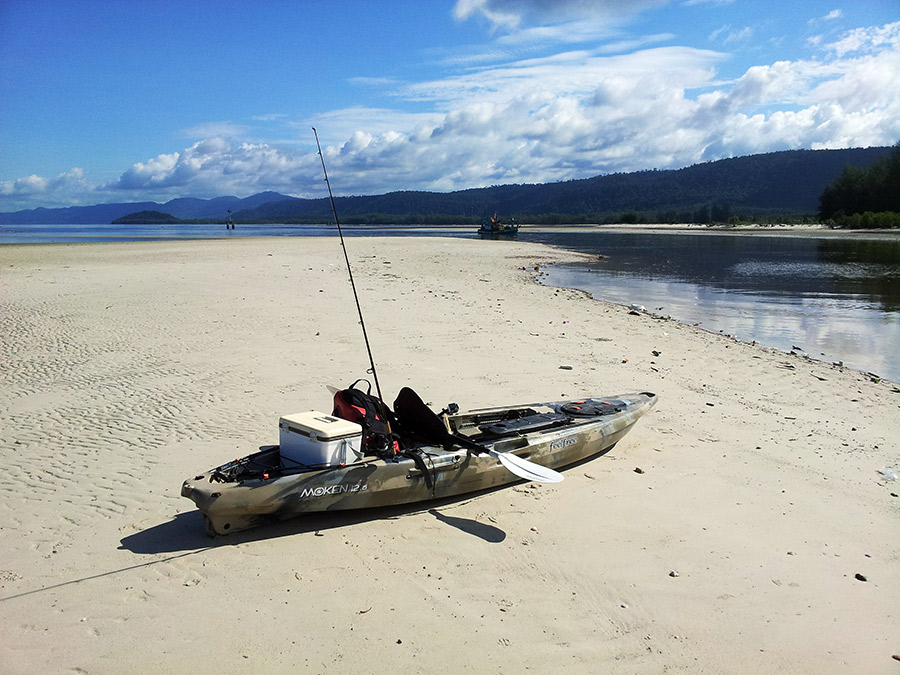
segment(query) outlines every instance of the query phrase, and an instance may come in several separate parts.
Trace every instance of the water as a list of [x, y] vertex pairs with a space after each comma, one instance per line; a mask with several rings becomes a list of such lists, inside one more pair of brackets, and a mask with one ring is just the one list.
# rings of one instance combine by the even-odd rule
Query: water
[[900, 381], [900, 238], [809, 237], [691, 233], [671, 234], [597, 231], [535, 235], [535, 240], [565, 248], [605, 256], [595, 262], [553, 266], [546, 271], [545, 284], [583, 289], [597, 298], [627, 305], [641, 305], [654, 313], [783, 350], [807, 352], [810, 356]]
[[[637, 304], [661, 315], [787, 351], [792, 349], [900, 382], [900, 237], [801, 237], [763, 234], [741, 235], [703, 232], [677, 233], [625, 232], [593, 229], [562, 231], [525, 229], [520, 232], [519, 239], [604, 256], [601, 261], [550, 266], [545, 284], [583, 289], [597, 298], [626, 305]], [[0, 228], [0, 244], [164, 240], [247, 237], [337, 236], [334, 225], [238, 225], [235, 231], [220, 225], [5, 225]], [[443, 236], [477, 238], [476, 227], [344, 226], [346, 236]]]
[[[337, 228], [333, 225], [304, 225], [270, 224], [237, 225], [234, 230], [227, 230], [224, 224], [123, 225], [102, 224], [84, 225], [3, 225], [0, 229], [0, 244], [107, 242], [151, 241], [254, 237], [331, 236], [337, 236]], [[347, 236], [454, 236], [477, 237], [474, 227], [461, 228], [401, 226], [375, 226], [345, 225], [342, 233]]]

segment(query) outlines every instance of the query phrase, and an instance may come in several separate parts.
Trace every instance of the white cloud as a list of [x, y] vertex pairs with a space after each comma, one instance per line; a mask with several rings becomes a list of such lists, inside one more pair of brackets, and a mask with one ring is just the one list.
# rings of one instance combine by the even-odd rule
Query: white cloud
[[492, 3], [487, 0], [458, 0], [453, 10], [454, 17], [459, 21], [464, 21], [475, 15], [480, 15], [488, 20], [495, 27], [514, 28], [518, 26], [521, 21], [521, 17], [517, 14], [513, 12], [500, 10], [492, 8], [492, 5], [498, 5], [502, 3]]
[[608, 20], [628, 19], [650, 8], [667, 4], [669, 0], [458, 0], [453, 11], [454, 17], [460, 22], [479, 15], [488, 20], [496, 27], [515, 28], [524, 23], [556, 25], [586, 18], [600, 18]]
[[145, 162], [136, 163], [122, 175], [116, 184], [110, 187], [118, 187], [124, 189], [138, 189], [150, 187], [165, 187], [169, 182], [173, 170], [178, 164], [181, 154], [176, 152], [169, 154], [162, 154]]
[[670, 0], [457, 0], [452, 15], [460, 22], [475, 17], [487, 20], [493, 31], [505, 33], [496, 40], [502, 46], [542, 43], [571, 44], [610, 35], [646, 10], [667, 4]]
[[840, 57], [855, 52], [865, 52], [869, 53], [887, 48], [897, 50], [900, 46], [900, 22], [896, 22], [880, 27], [874, 27], [858, 28], [851, 31], [840, 40], [827, 46]]
[[588, 96], [607, 79], [625, 74], [631, 77], [654, 76], [659, 73], [676, 73], [693, 87], [709, 79], [713, 65], [725, 56], [717, 52], [680, 47], [663, 47], [620, 55], [604, 55], [601, 48], [595, 51], [584, 50], [565, 52], [546, 57], [525, 60], [473, 71], [440, 80], [410, 84], [400, 92], [410, 99], [436, 102], [452, 109], [483, 98], [522, 96], [537, 91], [566, 96]]
[[753, 34], [753, 29], [748, 26], [741, 29], [730, 32], [723, 42], [726, 44], [745, 42], [752, 38]]
[[597, 53], [604, 54], [610, 54], [634, 51], [652, 44], [669, 41], [675, 38], [675, 35], [670, 33], [659, 33], [661, 34], [648, 35], [628, 40], [621, 40], [604, 44], [597, 49]]
[[247, 125], [236, 124], [225, 121], [209, 122], [183, 130], [182, 136], [190, 138], [205, 138], [209, 137], [236, 138], [240, 138], [247, 135], [248, 129]]
[[91, 189], [90, 183], [86, 180], [84, 170], [76, 167], [55, 177], [48, 182], [48, 189], [59, 195], [66, 195], [77, 200], [78, 196]]
[[290, 116], [286, 114], [282, 113], [269, 113], [265, 114], [257, 115], [251, 117], [252, 120], [262, 122], [283, 122], [289, 120]]
[[713, 42], [719, 41], [726, 45], [732, 45], [737, 43], [746, 42], [751, 39], [753, 35], [753, 28], [748, 26], [738, 29], [734, 29], [729, 25], [724, 25], [710, 33], [709, 40]]
[[0, 182], [0, 195], [7, 196], [30, 196], [42, 192], [47, 188], [48, 180], [36, 175], [31, 175], [11, 181]]
[[441, 120], [442, 114], [438, 112], [414, 113], [393, 109], [356, 106], [322, 113], [309, 120], [292, 123], [301, 139], [310, 134], [310, 127], [315, 126], [320, 132], [320, 138], [326, 143], [335, 143], [348, 138], [361, 129], [375, 135], [397, 130], [413, 131], [420, 126], [432, 127]]
[[87, 181], [82, 168], [75, 168], [49, 179], [36, 175], [32, 175], [12, 181], [0, 181], [0, 195], [4, 211], [9, 211], [30, 208], [37, 203], [43, 206], [66, 206], [74, 204], [87, 204], [97, 201], [97, 196], [94, 192], [95, 187]]
[[160, 155], [145, 162], [136, 163], [121, 175], [119, 179], [102, 187], [106, 191], [130, 194], [141, 192], [160, 198], [179, 196], [186, 194], [202, 197], [236, 194], [243, 196], [256, 192], [271, 190], [292, 192], [294, 174], [308, 159], [302, 159], [265, 144], [242, 143], [235, 144], [221, 137], [211, 137], [198, 142], [183, 151]]

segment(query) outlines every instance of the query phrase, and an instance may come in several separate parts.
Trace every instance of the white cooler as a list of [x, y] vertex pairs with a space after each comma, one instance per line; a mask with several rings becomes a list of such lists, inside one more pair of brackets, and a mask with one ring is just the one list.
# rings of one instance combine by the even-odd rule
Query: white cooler
[[362, 427], [358, 424], [327, 414], [315, 410], [281, 417], [279, 421], [280, 441], [280, 452], [285, 468], [290, 468], [294, 465], [301, 466], [340, 466], [362, 458]]

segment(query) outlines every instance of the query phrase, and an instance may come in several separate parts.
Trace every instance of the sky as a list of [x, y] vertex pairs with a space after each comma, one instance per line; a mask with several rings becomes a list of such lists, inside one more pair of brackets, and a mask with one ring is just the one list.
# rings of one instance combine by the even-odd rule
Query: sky
[[0, 211], [114, 202], [163, 201], [179, 197], [246, 196], [268, 190], [310, 199], [327, 196], [312, 129], [317, 128], [335, 195], [380, 194], [397, 190], [447, 191], [500, 184], [554, 182], [618, 172], [675, 168], [728, 157], [783, 150], [894, 145], [900, 138], [900, 1], [889, 0], [137, 0], [0, 0]]

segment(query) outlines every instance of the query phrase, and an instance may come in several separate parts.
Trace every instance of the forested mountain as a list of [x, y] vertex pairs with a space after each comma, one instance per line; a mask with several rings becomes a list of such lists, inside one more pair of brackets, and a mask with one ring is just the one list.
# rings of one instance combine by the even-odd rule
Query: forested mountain
[[889, 153], [864, 168], [847, 165], [840, 176], [824, 190], [820, 198], [819, 218], [847, 227], [900, 227], [900, 142]]
[[[677, 170], [655, 170], [536, 185], [508, 185], [443, 193], [421, 192], [392, 192], [384, 195], [336, 198], [336, 204], [342, 220], [353, 222], [375, 214], [394, 216], [395, 221], [416, 214], [425, 222], [436, 220], [435, 216], [457, 216], [475, 218], [494, 212], [528, 221], [552, 222], [555, 218], [560, 222], [616, 220], [639, 214], [645, 219], [691, 221], [724, 220], [733, 215], [749, 217], [774, 214], [798, 217], [814, 215], [818, 209], [818, 200], [826, 185], [839, 176], [846, 165], [867, 166], [889, 152], [889, 147], [863, 149], [786, 151], [714, 161]], [[287, 199], [236, 213], [234, 218], [253, 221], [328, 220], [332, 217], [328, 200]]]
[[94, 224], [109, 223], [114, 220], [139, 211], [162, 211], [180, 219], [219, 219], [223, 221], [227, 218], [229, 208], [233, 211], [256, 208], [269, 201], [280, 201], [289, 198], [276, 192], [264, 192], [243, 199], [232, 196], [221, 197], [212, 199], [180, 198], [171, 200], [163, 204], [154, 202], [117, 203], [78, 207], [54, 208], [40, 208], [8, 213], [0, 213], [0, 224]]
[[[846, 165], [866, 167], [891, 152], [890, 146], [835, 150], [793, 150], [719, 160], [675, 170], [655, 170], [607, 175], [556, 183], [503, 185], [444, 193], [417, 191], [402, 191], [374, 196], [337, 197], [336, 203], [342, 222], [444, 223], [473, 222], [494, 212], [526, 222], [700, 222], [723, 221], [733, 216], [747, 218], [786, 217], [815, 217], [823, 190], [840, 176]], [[227, 197], [208, 200], [184, 198], [161, 204], [150, 202], [0, 213], [0, 223], [104, 223], [137, 211], [160, 210], [182, 219], [225, 219], [230, 208], [237, 222], [331, 222], [332, 216], [329, 199], [297, 199], [270, 192], [242, 199]]]

